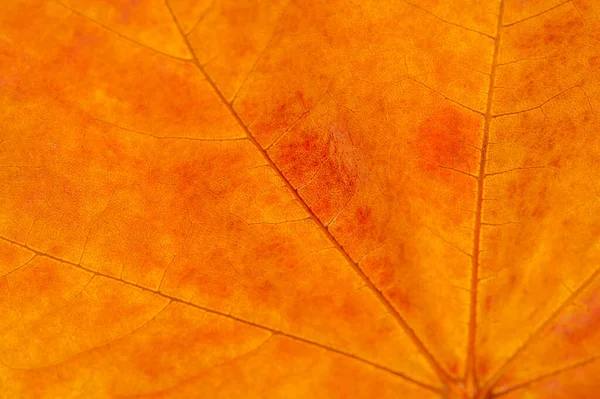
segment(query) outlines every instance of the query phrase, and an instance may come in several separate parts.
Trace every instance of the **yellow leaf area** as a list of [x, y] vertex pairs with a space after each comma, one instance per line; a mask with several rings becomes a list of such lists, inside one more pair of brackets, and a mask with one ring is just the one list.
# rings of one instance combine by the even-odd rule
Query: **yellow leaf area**
[[596, 399], [600, 393], [600, 2], [593, 0], [406, 0], [390, 1], [242, 0], [2, 0], [0, 7], [0, 398], [243, 398]]

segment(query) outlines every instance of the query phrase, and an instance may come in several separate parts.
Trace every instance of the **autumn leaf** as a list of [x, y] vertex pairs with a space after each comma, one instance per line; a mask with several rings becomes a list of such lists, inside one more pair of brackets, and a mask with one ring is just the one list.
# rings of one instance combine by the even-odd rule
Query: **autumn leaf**
[[261, 0], [3, 0], [0, 15], [0, 349], [0, 398], [239, 398], [592, 399], [600, 392], [600, 49], [600, 2], [593, 0], [314, 1]]

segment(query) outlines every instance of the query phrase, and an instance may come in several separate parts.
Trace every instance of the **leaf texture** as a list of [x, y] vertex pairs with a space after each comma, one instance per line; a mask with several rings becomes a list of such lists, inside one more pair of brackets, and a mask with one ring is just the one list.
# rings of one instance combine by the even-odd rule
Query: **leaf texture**
[[600, 4], [593, 0], [407, 1], [171, 0], [7, 0], [0, 17], [0, 287], [0, 398], [234, 398], [311, 398], [594, 399], [600, 389], [600, 118]]

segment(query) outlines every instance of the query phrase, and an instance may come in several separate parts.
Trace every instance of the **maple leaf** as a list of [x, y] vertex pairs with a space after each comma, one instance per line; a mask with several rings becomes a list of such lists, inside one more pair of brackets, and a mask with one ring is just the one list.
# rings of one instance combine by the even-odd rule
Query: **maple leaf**
[[0, 398], [184, 398], [269, 397], [502, 399], [595, 398], [600, 387], [600, 122], [600, 3], [593, 0], [415, 1], [375, 2], [260, 0], [7, 0], [0, 14], [0, 307]]

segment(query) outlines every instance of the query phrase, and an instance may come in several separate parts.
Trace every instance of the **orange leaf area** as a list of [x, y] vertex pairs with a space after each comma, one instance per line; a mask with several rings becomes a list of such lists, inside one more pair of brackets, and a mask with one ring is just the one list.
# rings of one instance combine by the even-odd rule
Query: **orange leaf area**
[[253, 398], [596, 399], [600, 390], [600, 2], [593, 0], [321, 1], [245, 0], [6, 0], [0, 13], [0, 366], [0, 398]]

